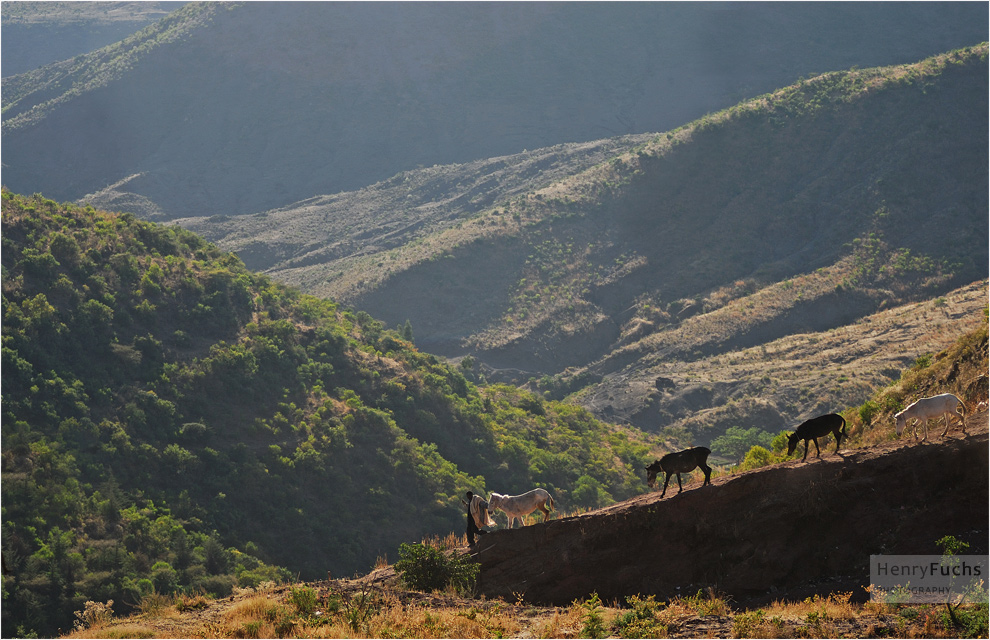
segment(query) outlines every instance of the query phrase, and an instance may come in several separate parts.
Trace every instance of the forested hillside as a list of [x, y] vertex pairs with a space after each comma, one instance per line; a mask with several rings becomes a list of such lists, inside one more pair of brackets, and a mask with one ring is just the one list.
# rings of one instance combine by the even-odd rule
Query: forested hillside
[[665, 130], [808, 76], [837, 69], [906, 63], [987, 39], [987, 7], [979, 3], [460, 3], [192, 2], [130, 37], [92, 52], [3, 79], [4, 183], [18, 193], [42, 192], [60, 200], [99, 198], [95, 206], [161, 218], [255, 213], [319, 195], [358, 189], [418, 167], [467, 162], [560, 144]]
[[367, 570], [379, 556], [393, 556], [398, 544], [464, 528], [460, 499], [466, 490], [517, 493], [539, 485], [553, 492], [560, 510], [599, 506], [646, 490], [639, 472], [650, 453], [644, 443], [594, 419], [587, 411], [505, 386], [478, 387], [460, 370], [414, 348], [408, 328], [390, 331], [372, 317], [301, 293], [246, 270], [240, 261], [181, 228], [165, 228], [133, 217], [3, 191], [3, 552], [14, 577], [4, 591], [4, 635], [49, 634], [68, 625], [86, 599], [134, 605], [148, 591], [203, 590], [216, 594], [286, 575], [321, 576]]

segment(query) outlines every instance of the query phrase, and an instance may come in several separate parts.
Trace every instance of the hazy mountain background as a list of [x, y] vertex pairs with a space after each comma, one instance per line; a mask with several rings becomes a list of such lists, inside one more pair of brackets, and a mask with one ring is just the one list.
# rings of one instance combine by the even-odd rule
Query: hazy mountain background
[[[467, 162], [560, 144], [673, 129], [699, 117], [814, 74], [840, 69], [913, 62], [934, 54], [986, 40], [987, 6], [975, 3], [253, 3], [190, 4], [128, 38], [97, 51], [14, 76], [3, 73], [3, 181], [10, 189], [69, 200], [104, 191], [103, 205], [161, 219], [183, 216], [254, 213], [319, 195], [357, 189], [421, 166]], [[55, 30], [46, 30], [33, 47], [18, 37], [19, 47], [46, 49]]]
[[[663, 135], [618, 137], [600, 145], [564, 145], [483, 161], [411, 171], [358, 191], [317, 198], [251, 216], [188, 218], [175, 221], [241, 254], [252, 265], [307, 291], [355, 305], [395, 326], [410, 321], [420, 347], [450, 357], [468, 356], [489, 379], [521, 383], [539, 377], [539, 388], [558, 396], [583, 390], [573, 398], [604, 418], [629, 421], [648, 430], [688, 428], [689, 439], [705, 441], [729, 427], [758, 421], [774, 429], [841, 404], [860, 403], [874, 385], [918, 355], [921, 344], [873, 340], [863, 347], [854, 376], [840, 367], [802, 362], [808, 375], [795, 375], [798, 358], [768, 357], [768, 346], [795, 335], [846, 328], [885, 308], [936, 299], [987, 276], [987, 49], [983, 44], [907, 65], [822, 74], [700, 119]], [[760, 345], [765, 363], [756, 383], [749, 369], [724, 356]], [[981, 303], [979, 286], [946, 311], [965, 317]], [[790, 354], [793, 342], [769, 349]]]
[[401, 543], [461, 529], [463, 491], [551, 489], [563, 512], [600, 506], [644, 492], [642, 466], [661, 451], [707, 443], [724, 463], [738, 456], [724, 443], [746, 431], [742, 451], [813, 415], [840, 410], [881, 439], [905, 395], [856, 408], [907, 369], [920, 370], [964, 334], [985, 353], [988, 246], [988, 6], [968, 3], [4, 3], [3, 11], [3, 543], [16, 577], [4, 580], [4, 636], [66, 628], [85, 599], [137, 603], [152, 591], [201, 590], [217, 594], [293, 573], [311, 577], [365, 570]]

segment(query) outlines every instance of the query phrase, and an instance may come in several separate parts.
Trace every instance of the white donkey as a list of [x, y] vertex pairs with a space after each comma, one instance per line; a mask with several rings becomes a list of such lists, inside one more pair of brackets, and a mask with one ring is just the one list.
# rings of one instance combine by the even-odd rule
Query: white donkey
[[[550, 511], [554, 509], [554, 502], [552, 497], [545, 489], [537, 488], [523, 494], [515, 496], [508, 496], [492, 492], [489, 502], [489, 508], [492, 512], [500, 508], [508, 517], [508, 528], [513, 528], [515, 518], [519, 519], [520, 525], [524, 526], [523, 518], [537, 509], [541, 510], [544, 515], [543, 522], [548, 519]], [[549, 503], [549, 510], [545, 507]]]
[[[946, 427], [940, 437], [945, 437], [950, 425], [951, 415], [959, 415], [962, 419], [962, 430], [964, 434], [966, 428], [965, 419], [965, 405], [955, 395], [947, 393], [931, 397], [923, 398], [913, 403], [903, 410], [895, 415], [895, 428], [897, 436], [901, 436], [909, 420], [916, 419], [924, 424], [925, 434], [923, 441], [928, 439], [928, 420], [933, 419], [945, 418]], [[912, 425], [914, 437], [917, 440], [917, 422]]]

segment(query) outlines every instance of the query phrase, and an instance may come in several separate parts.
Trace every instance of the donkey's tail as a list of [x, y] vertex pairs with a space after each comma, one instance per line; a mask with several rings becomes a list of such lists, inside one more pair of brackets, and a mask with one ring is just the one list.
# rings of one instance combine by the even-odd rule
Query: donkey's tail
[[548, 492], [549, 500], [548, 498], [548, 503], [551, 511], [554, 511], [555, 509], [554, 505], [554, 501], [552, 496], [553, 495]]
[[841, 433], [843, 437], [847, 437], [846, 428], [846, 422], [844, 418], [840, 414], [839, 416], [842, 421]]

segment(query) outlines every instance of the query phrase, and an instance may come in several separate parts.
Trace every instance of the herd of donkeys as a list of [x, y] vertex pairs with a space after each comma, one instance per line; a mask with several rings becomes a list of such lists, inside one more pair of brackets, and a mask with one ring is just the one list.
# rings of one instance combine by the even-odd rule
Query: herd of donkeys
[[[482, 527], [496, 525], [490, 515], [501, 509], [507, 516], [510, 530], [518, 517], [522, 527], [524, 517], [538, 509], [544, 513], [543, 520], [547, 520], [553, 507], [553, 497], [544, 489], [538, 488], [517, 496], [507, 496], [493, 492], [487, 502], [480, 496], [467, 492], [468, 521], [467, 532], [469, 544], [474, 545], [475, 535], [487, 533]], [[941, 438], [947, 434], [953, 415], [962, 419], [962, 432], [966, 430], [965, 405], [956, 395], [946, 393], [920, 399], [895, 415], [895, 432], [900, 437], [908, 424], [912, 424], [914, 439], [918, 438], [917, 429], [919, 424], [924, 426], [924, 440], [928, 439], [928, 420], [944, 418], [945, 426]], [[665, 455], [646, 467], [648, 487], [654, 488], [658, 473], [665, 473], [665, 479], [661, 499], [665, 494], [671, 477], [676, 475], [680, 494], [683, 489], [680, 475], [700, 468], [706, 477], [702, 486], [710, 484], [712, 468], [706, 463], [711, 451], [706, 447], [695, 447]], [[820, 457], [818, 438], [831, 434], [835, 437], [837, 453], [845, 433], [846, 421], [841, 415], [832, 413], [810, 419], [800, 424], [794, 432], [787, 435], [789, 456], [803, 439], [805, 449], [802, 463], [807, 459], [809, 440], [815, 444], [816, 456]]]

